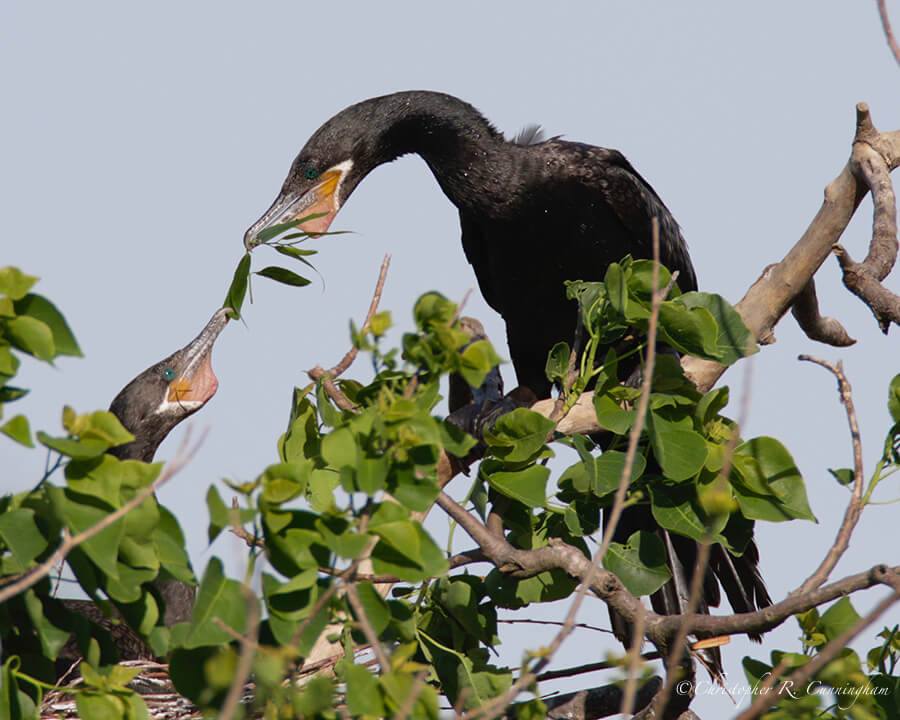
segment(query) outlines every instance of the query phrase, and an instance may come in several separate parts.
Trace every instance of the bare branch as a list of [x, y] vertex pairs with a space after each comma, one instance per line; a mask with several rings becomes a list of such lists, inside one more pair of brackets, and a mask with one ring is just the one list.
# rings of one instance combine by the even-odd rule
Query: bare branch
[[814, 278], [810, 279], [797, 297], [791, 311], [801, 328], [810, 339], [837, 347], [846, 347], [854, 344], [856, 340], [850, 337], [845, 328], [835, 318], [825, 317], [820, 314]]
[[738, 613], [728, 616], [711, 616], [699, 614], [676, 616], [662, 616], [648, 613], [648, 636], [652, 640], [657, 637], [664, 638], [675, 633], [680, 622], [684, 623], [690, 631], [700, 637], [708, 637], [727, 634], [764, 633], [778, 626], [790, 617], [854, 592], [881, 584], [893, 587], [900, 587], [900, 568], [892, 568], [882, 564], [865, 571], [802, 594], [790, 595], [783, 601], [751, 613]]
[[[735, 307], [754, 336], [763, 345], [774, 341], [773, 329], [831, 252], [869, 188], [857, 175], [856, 166], [870, 151], [880, 156], [890, 172], [900, 164], [900, 131], [885, 133], [874, 129], [866, 105], [861, 102], [857, 108], [857, 129], [851, 157], [839, 175], [826, 187], [823, 205], [803, 235], [781, 262], [768, 266]], [[708, 391], [725, 371], [725, 367], [716, 363], [687, 356], [681, 359], [686, 374], [702, 392]]]
[[834, 543], [819, 567], [793, 594], [802, 594], [820, 586], [826, 580], [849, 545], [850, 538], [863, 509], [863, 463], [860, 433], [853, 403], [851, 387], [843, 371], [842, 362], [835, 365], [807, 355], [800, 355], [799, 360], [812, 362], [826, 368], [837, 377], [839, 395], [846, 409], [853, 447], [854, 461], [854, 485], [850, 500], [843, 520]]

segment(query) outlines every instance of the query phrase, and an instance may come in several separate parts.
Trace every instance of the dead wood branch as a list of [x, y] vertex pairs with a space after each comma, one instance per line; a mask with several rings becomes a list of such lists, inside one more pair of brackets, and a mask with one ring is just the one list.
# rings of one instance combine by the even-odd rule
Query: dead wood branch
[[[861, 177], [860, 165], [881, 163], [890, 172], [900, 164], [900, 131], [882, 133], [875, 130], [865, 103], [857, 105], [857, 128], [851, 156], [841, 173], [826, 187], [823, 205], [803, 235], [781, 262], [768, 266], [735, 307], [750, 330], [760, 343], [767, 344], [774, 341], [774, 327], [792, 305], [833, 249], [869, 188]], [[703, 393], [709, 390], [727, 368], [717, 363], [686, 356], [681, 360], [686, 374]], [[882, 267], [883, 246], [890, 244], [881, 233], [881, 228], [890, 223], [890, 218], [877, 213], [874, 223], [879, 239], [877, 246], [878, 267]], [[885, 181], [882, 173], [880, 182]]]
[[853, 344], [857, 341], [851, 337], [841, 323], [834, 318], [821, 315], [815, 288], [815, 278], [811, 278], [797, 297], [791, 311], [801, 328], [810, 339], [837, 347], [845, 347]]

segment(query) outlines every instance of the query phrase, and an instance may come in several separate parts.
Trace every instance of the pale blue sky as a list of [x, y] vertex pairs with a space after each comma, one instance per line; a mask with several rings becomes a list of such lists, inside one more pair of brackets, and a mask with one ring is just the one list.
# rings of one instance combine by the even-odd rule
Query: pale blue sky
[[[550, 134], [621, 149], [664, 199], [684, 229], [702, 287], [737, 301], [766, 264], [779, 260], [817, 212], [825, 185], [842, 169], [850, 150], [856, 101], [866, 100], [880, 129], [900, 129], [900, 70], [889, 54], [873, 2], [617, 3], [601, 1], [555, 3], [237, 3], [5, 2], [0, 9], [0, 63], [4, 100], [0, 194], [5, 230], [1, 261], [42, 277], [38, 289], [62, 307], [87, 357], [61, 360], [56, 369], [24, 366], [21, 383], [36, 390], [15, 409], [28, 413], [36, 428], [56, 432], [63, 403], [82, 411], [105, 407], [125, 382], [193, 337], [221, 302], [242, 248], [242, 233], [271, 202], [295, 153], [322, 122], [349, 103], [399, 89], [435, 89], [455, 94], [479, 107], [500, 129], [512, 134], [526, 123], [541, 122]], [[333, 227], [356, 233], [321, 240], [316, 265], [323, 279], [300, 291], [258, 280], [245, 323], [228, 326], [213, 353], [220, 392], [190, 424], [210, 432], [194, 463], [160, 494], [185, 527], [196, 568], [207, 564], [205, 488], [222, 477], [248, 480], [275, 458], [274, 442], [286, 422], [291, 388], [306, 383], [305, 369], [334, 363], [348, 347], [348, 320], [363, 317], [384, 252], [394, 254], [382, 306], [393, 311], [398, 332], [409, 328], [413, 299], [430, 288], [460, 299], [475, 280], [460, 248], [457, 213], [416, 157], [378, 169], [360, 185]], [[776, 330], [778, 341], [754, 359], [747, 436], [774, 435], [788, 444], [804, 474], [818, 523], [758, 524], [757, 535], [771, 594], [779, 600], [815, 567], [834, 537], [847, 497], [825, 471], [852, 463], [845, 418], [830, 375], [795, 359], [801, 351], [845, 362], [860, 413], [868, 470], [872, 468], [888, 425], [886, 386], [900, 368], [897, 334], [881, 336], [868, 310], [843, 290], [832, 259], [818, 275], [823, 311], [840, 317], [860, 343], [842, 351], [811, 343], [786, 319]], [[896, 559], [896, 506], [870, 507], [834, 578]], [[29, 486], [40, 476], [44, 455], [0, 440], [0, 491]], [[557, 667], [599, 659], [597, 637], [583, 633], [567, 643]], [[872, 218], [866, 202], [844, 239], [856, 258], [863, 256]], [[475, 292], [466, 312], [481, 319], [503, 355], [503, 325]], [[766, 638], [766, 647], [796, 648], [797, 626], [792, 621]], [[748, 644], [736, 641], [724, 650], [732, 681], [743, 681], [739, 663]], [[721, 716], [735, 711], [727, 700], [706, 697], [696, 701], [697, 712]], [[606, 608], [589, 601], [580, 619], [606, 624]], [[502, 661], [518, 665], [522, 643], [510, 637]], [[171, 458], [186, 427], [180, 426], [157, 456]], [[871, 607], [885, 592], [879, 589], [858, 597], [857, 608]], [[238, 551], [222, 543], [214, 549], [240, 567]], [[900, 496], [896, 479], [877, 494], [882, 501]], [[604, 676], [588, 676], [559, 687], [602, 684]], [[738, 398], [741, 370], [724, 376]], [[513, 633], [539, 643], [541, 633]]]

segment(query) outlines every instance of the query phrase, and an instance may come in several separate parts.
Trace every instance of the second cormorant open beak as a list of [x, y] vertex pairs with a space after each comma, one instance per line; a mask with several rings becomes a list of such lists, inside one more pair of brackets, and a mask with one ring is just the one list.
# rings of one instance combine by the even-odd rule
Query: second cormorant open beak
[[214, 395], [218, 387], [218, 381], [211, 367], [211, 359], [212, 349], [217, 338], [228, 322], [228, 308], [220, 308], [214, 315], [198, 336], [182, 350], [182, 364], [177, 376], [170, 382], [166, 400], [169, 402], [178, 403], [183, 406], [202, 406]]
[[278, 225], [295, 222], [305, 217], [316, 216], [307, 221], [297, 224], [297, 229], [313, 235], [317, 235], [326, 232], [341, 205], [341, 185], [347, 173], [353, 165], [349, 160], [336, 165], [320, 175], [318, 182], [311, 188], [304, 191], [291, 191], [285, 187], [267, 211], [244, 234], [244, 244], [247, 251], [264, 242], [258, 239], [259, 233], [268, 228]]

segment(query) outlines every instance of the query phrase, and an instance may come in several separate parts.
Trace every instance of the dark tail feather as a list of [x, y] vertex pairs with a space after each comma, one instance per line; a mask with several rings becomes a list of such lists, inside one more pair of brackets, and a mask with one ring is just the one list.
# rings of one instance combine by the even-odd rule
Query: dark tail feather
[[[690, 582], [697, 564], [698, 544], [691, 539], [670, 533], [658, 526], [648, 506], [637, 506], [624, 509], [612, 538], [614, 542], [625, 543], [635, 531], [645, 530], [654, 532], [663, 540], [673, 578], [651, 596], [651, 605], [656, 613], [668, 615], [684, 614], [690, 594]], [[709, 614], [709, 607], [717, 607], [721, 600], [720, 583], [734, 612], [750, 612], [773, 604], [757, 567], [759, 556], [757, 548], [751, 539], [742, 557], [733, 556], [719, 544], [712, 545], [709, 563], [697, 612]], [[698, 659], [716, 680], [724, 677], [719, 649], [714, 647], [696, 651]], [[609, 613], [613, 632], [628, 649], [633, 641], [632, 626], [610, 607]], [[752, 633], [751, 639], [759, 641], [761, 636]]]
[[[730, 604], [735, 612], [752, 612], [771, 605], [772, 602], [758, 569], [759, 551], [751, 538], [743, 555], [739, 557], [733, 556], [721, 545], [713, 545], [710, 562], [710, 567], [724, 589]], [[761, 643], [761, 635], [757, 633], [748, 633], [750, 639]]]

